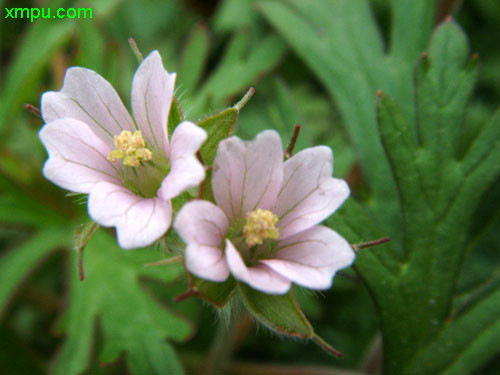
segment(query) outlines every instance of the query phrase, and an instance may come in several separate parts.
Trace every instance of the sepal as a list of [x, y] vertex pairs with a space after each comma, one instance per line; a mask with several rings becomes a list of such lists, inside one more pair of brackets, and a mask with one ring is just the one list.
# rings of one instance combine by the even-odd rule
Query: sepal
[[245, 306], [256, 320], [274, 332], [291, 337], [305, 339], [311, 339], [327, 352], [340, 358], [342, 354], [327, 343], [314, 332], [311, 324], [305, 316], [291, 291], [284, 295], [271, 295], [260, 292], [242, 283], [238, 283], [238, 288], [241, 298]]

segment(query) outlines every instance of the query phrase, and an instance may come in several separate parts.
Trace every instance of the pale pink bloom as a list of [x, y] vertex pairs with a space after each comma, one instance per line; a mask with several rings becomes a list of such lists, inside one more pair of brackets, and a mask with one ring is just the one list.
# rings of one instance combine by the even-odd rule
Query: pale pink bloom
[[67, 70], [62, 89], [58, 92], [47, 92], [42, 97], [42, 115], [47, 124], [40, 130], [40, 137], [50, 156], [43, 168], [44, 176], [57, 185], [73, 192], [89, 194], [88, 208], [91, 218], [103, 226], [116, 226], [119, 244], [123, 248], [134, 248], [149, 245], [163, 235], [170, 226], [172, 218], [171, 199], [186, 190], [199, 184], [204, 178], [204, 170], [195, 155], [206, 138], [206, 132], [191, 122], [185, 121], [178, 125], [169, 141], [167, 130], [169, 112], [173, 99], [176, 73], [170, 74], [164, 69], [159, 53], [154, 50], [140, 65], [134, 76], [132, 86], [132, 107], [134, 118], [131, 117], [114, 88], [103, 78], [92, 70], [76, 67]]
[[328, 289], [331, 285], [332, 279], [337, 270], [348, 266], [354, 261], [354, 253], [347, 241], [334, 231], [324, 226], [316, 225], [333, 213], [349, 195], [349, 188], [344, 180], [332, 178], [333, 158], [331, 150], [323, 146], [306, 149], [284, 162], [282, 145], [279, 135], [273, 131], [265, 131], [250, 142], [245, 142], [234, 136], [220, 142], [214, 163], [212, 181], [212, 187], [217, 205], [201, 200], [188, 202], [178, 214], [173, 226], [187, 244], [185, 252], [185, 263], [188, 271], [201, 278], [218, 282], [226, 280], [230, 274], [254, 288], [270, 294], [282, 294], [288, 291], [292, 282], [313, 289]]

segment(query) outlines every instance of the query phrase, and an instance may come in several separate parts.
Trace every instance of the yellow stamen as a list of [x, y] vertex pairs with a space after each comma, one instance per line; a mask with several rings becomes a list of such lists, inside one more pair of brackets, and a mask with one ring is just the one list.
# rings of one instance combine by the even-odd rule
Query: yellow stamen
[[123, 130], [120, 135], [114, 137], [114, 144], [116, 148], [109, 153], [107, 159], [114, 163], [118, 159], [123, 159], [123, 165], [136, 167], [143, 161], [148, 161], [152, 159], [152, 153], [147, 147], [140, 131], [136, 131], [133, 133], [127, 130]]
[[265, 239], [269, 238], [272, 239], [277, 239], [279, 236], [279, 229], [274, 226], [278, 220], [278, 217], [270, 211], [268, 210], [257, 209], [247, 214], [246, 221], [243, 231], [246, 242], [249, 246], [261, 245]]

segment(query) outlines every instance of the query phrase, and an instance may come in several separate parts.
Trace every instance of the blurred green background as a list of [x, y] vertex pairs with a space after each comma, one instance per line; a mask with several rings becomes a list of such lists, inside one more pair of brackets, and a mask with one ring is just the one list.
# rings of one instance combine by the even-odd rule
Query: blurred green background
[[[468, 36], [471, 52], [480, 54], [479, 76], [465, 116], [463, 143], [474, 138], [500, 103], [500, 2], [488, 0], [446, 1], [401, 1], [399, 6], [388, 0], [353, 1], [355, 7], [342, 0], [319, 1], [307, 19], [317, 33], [317, 44], [287, 16], [280, 17], [280, 6], [289, 5], [286, 0], [170, 0], [0, 1], [0, 374], [43, 374], [49, 372], [65, 374], [182, 373], [204, 373], [203, 364], [215, 347], [220, 317], [212, 307], [194, 298], [177, 304], [172, 300], [187, 288], [181, 267], [143, 268], [144, 263], [165, 257], [164, 250], [154, 248], [139, 252], [122, 252], [103, 234], [84, 251], [88, 278], [82, 283], [77, 281], [75, 255], [71, 247], [76, 226], [87, 221], [85, 198], [70, 196], [44, 179], [40, 171], [47, 155], [36, 134], [44, 122], [24, 109], [26, 102], [39, 107], [41, 93], [60, 89], [65, 71], [69, 66], [82, 66], [95, 70], [112, 83], [125, 102], [129, 104], [131, 80], [138, 63], [127, 42], [133, 36], [144, 55], [157, 48], [167, 70], [177, 72], [176, 96], [187, 119], [194, 120], [234, 103], [253, 85], [257, 92], [239, 116], [235, 134], [248, 139], [267, 128], [278, 129], [286, 145], [296, 123], [303, 126], [296, 150], [324, 143], [334, 149], [336, 177], [347, 178], [355, 198], [369, 209], [375, 218], [390, 210], [378, 197], [367, 166], [373, 144], [359, 136], [368, 117], [375, 124], [376, 88], [396, 96], [408, 114], [411, 103], [398, 75], [410, 77], [434, 27], [450, 13]], [[227, 374], [347, 374], [378, 373], [382, 362], [381, 323], [376, 294], [362, 282], [363, 268], [359, 274], [350, 269], [337, 276], [332, 290], [316, 294], [296, 288], [296, 295], [304, 311], [319, 334], [345, 354], [341, 359], [333, 359], [312, 344], [281, 338], [245, 319], [240, 322], [227, 346], [227, 353], [233, 352]], [[460, 311], [468, 309], [469, 297], [482, 297], [499, 288], [500, 179], [496, 175], [488, 185], [469, 229], [472, 238], [464, 248], [463, 269], [455, 291], [462, 299], [456, 308]], [[5, 19], [5, 9], [14, 7], [62, 8], [92, 8], [92, 19]], [[498, 317], [488, 325], [490, 352], [449, 373], [499, 374]], [[373, 59], [362, 26], [367, 16], [379, 30], [388, 55]], [[374, 237], [392, 235], [396, 254], [403, 241], [398, 220], [388, 218]], [[410, 44], [407, 56], [388, 53], [390, 43]], [[368, 73], [386, 83], [381, 88], [375, 80], [365, 87], [359, 83]], [[394, 64], [395, 78], [381, 68], [385, 64]], [[420, 23], [412, 24], [412, 14], [423, 14]], [[326, 30], [330, 21], [339, 29]], [[362, 240], [375, 239], [368, 234]]]

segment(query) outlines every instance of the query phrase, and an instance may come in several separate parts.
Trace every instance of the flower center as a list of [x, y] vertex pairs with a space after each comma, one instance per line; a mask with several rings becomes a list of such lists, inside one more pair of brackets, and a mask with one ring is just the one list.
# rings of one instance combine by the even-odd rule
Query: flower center
[[114, 137], [114, 141], [115, 149], [109, 152], [107, 159], [111, 162], [122, 160], [123, 167], [116, 169], [120, 176], [125, 187], [142, 197], [150, 198], [155, 196], [165, 177], [169, 171], [169, 163], [165, 154], [158, 150], [150, 151], [152, 149], [143, 137], [140, 130], [132, 131], [124, 130], [118, 135]]
[[127, 166], [136, 167], [140, 165], [144, 161], [148, 161], [152, 159], [152, 152], [147, 148], [143, 137], [142, 136], [141, 131], [138, 130], [133, 133], [127, 130], [123, 130], [120, 135], [114, 137], [114, 144], [116, 148], [109, 153], [107, 159], [114, 163], [118, 159], [123, 159], [123, 165]]
[[265, 239], [278, 239], [279, 235], [279, 229], [274, 226], [278, 222], [278, 217], [269, 210], [256, 209], [256, 210], [249, 212], [246, 217], [246, 222], [243, 229], [246, 244], [249, 246], [261, 245]]

